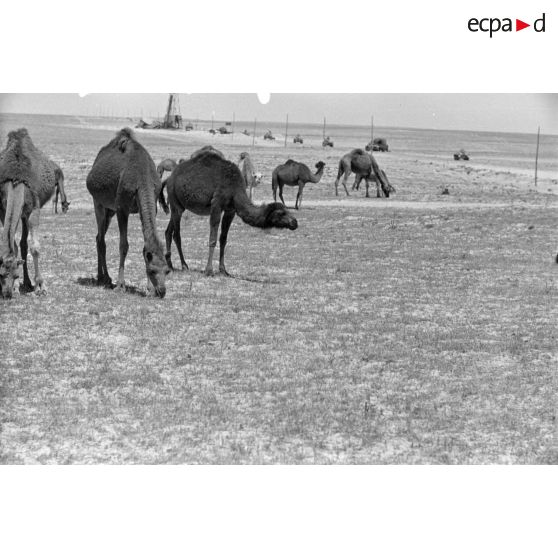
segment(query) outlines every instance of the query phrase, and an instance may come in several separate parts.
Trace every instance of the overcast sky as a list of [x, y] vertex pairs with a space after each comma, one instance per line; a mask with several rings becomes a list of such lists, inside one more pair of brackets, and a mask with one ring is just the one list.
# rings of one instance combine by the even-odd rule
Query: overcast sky
[[[284, 121], [287, 113], [291, 122], [322, 123], [325, 116], [330, 124], [368, 125], [373, 114], [375, 126], [385, 126], [536, 133], [539, 124], [542, 133], [558, 134], [558, 94], [313, 94], [272, 94], [268, 104], [262, 104], [256, 94], [197, 94], [180, 94], [180, 108], [184, 118], [209, 120], [214, 113], [216, 123], [232, 119], [234, 112], [236, 120]], [[0, 94], [0, 112], [111, 116], [150, 117], [164, 116], [168, 94], [93, 94], [81, 97], [76, 94]]]

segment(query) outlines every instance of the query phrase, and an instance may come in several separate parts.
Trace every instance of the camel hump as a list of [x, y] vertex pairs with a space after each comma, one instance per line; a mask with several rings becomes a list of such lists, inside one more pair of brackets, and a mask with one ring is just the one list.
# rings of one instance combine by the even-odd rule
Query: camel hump
[[22, 128], [8, 134], [9, 140], [7, 148], [3, 155], [2, 164], [0, 167], [0, 185], [10, 180], [15, 184], [22, 182], [29, 185], [37, 178], [36, 173], [36, 169], [33, 169], [32, 160], [34, 152], [28, 150], [30, 139], [26, 129]]
[[355, 148], [351, 153], [353, 155], [364, 155], [365, 153], [365, 151], [359, 148]]
[[129, 127], [126, 127], [117, 132], [115, 138], [116, 144], [120, 151], [124, 152], [129, 141], [130, 140], [136, 141], [135, 135]]
[[28, 130], [25, 128], [19, 128], [19, 129], [11, 131], [8, 134], [8, 139], [11, 140], [16, 141], [20, 141], [25, 138], [30, 136], [29, 135]]
[[297, 164], [297, 162], [296, 161], [292, 159], [288, 159], [285, 163], [285, 165]]

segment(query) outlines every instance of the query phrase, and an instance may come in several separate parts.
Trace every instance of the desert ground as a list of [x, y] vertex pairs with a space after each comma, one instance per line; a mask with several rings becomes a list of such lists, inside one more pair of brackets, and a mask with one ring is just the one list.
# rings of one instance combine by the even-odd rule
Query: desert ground
[[[209, 219], [188, 214], [182, 225], [183, 248], [191, 271], [171, 274], [164, 300], [147, 296], [139, 217], [131, 217], [126, 275], [130, 290], [124, 293], [92, 286], [96, 271], [95, 215], [84, 181], [97, 153], [120, 126], [77, 119], [70, 125], [11, 118], [0, 126], [2, 147], [8, 130], [27, 125], [35, 144], [64, 168], [70, 212], [55, 215], [49, 202], [41, 212], [41, 264], [47, 296], [21, 295], [0, 302], [0, 463], [14, 464], [405, 464], [558, 463], [556, 437], [558, 266], [554, 260], [558, 236], [558, 203], [555, 177], [543, 174], [536, 191], [528, 171], [453, 160], [448, 145], [448, 156], [427, 156], [407, 149], [375, 155], [397, 190], [390, 199], [365, 198], [363, 191], [334, 195], [338, 158], [355, 145], [340, 144], [326, 151], [318, 144], [252, 143], [249, 137], [213, 137], [205, 132], [137, 131], [156, 163], [166, 157], [181, 158], [210, 142], [236, 163], [240, 151], [249, 151], [264, 180], [255, 193], [255, 203], [271, 201], [271, 170], [290, 156], [312, 167], [321, 159], [327, 166], [321, 182], [306, 185], [296, 231], [261, 232], [235, 219], [230, 231], [226, 259], [231, 278], [203, 276], [208, 247]], [[118, 229], [115, 219], [107, 235], [107, 263], [114, 280], [118, 264]], [[162, 240], [169, 217], [158, 211], [158, 231]], [[296, 190], [285, 186], [286, 205], [293, 208]], [[179, 262], [173, 245], [173, 263]]]

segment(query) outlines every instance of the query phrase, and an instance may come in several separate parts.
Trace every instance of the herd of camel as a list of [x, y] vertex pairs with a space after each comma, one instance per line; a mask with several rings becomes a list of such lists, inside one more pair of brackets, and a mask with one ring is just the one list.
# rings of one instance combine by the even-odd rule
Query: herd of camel
[[[304, 184], [320, 182], [326, 164], [318, 161], [315, 174], [305, 165], [290, 159], [273, 170], [272, 187], [274, 202], [258, 206], [252, 203], [252, 190], [262, 178], [255, 171], [248, 153], [241, 153], [238, 165], [226, 159], [222, 153], [208, 145], [193, 153], [189, 159], [165, 160], [156, 167], [151, 157], [129, 128], [124, 128], [105, 146], [101, 148], [86, 179], [86, 186], [93, 199], [97, 226], [96, 244], [98, 260], [97, 284], [114, 287], [107, 268], [105, 235], [112, 219], [116, 214], [120, 236], [119, 250], [120, 260], [116, 288], [125, 289], [124, 267], [128, 249], [127, 231], [129, 214], [139, 212], [144, 239], [143, 254], [149, 290], [162, 299], [166, 295], [165, 277], [174, 269], [171, 260], [171, 245], [174, 240], [183, 270], [188, 269], [181, 247], [180, 226], [182, 213], [187, 210], [199, 215], [209, 215], [210, 226], [209, 251], [205, 274], [213, 275], [213, 256], [220, 226], [219, 273], [227, 275], [224, 258], [229, 228], [235, 215], [251, 226], [265, 229], [274, 228], [294, 230], [298, 227], [297, 219], [286, 208], [283, 196], [283, 185], [298, 186], [295, 209], [301, 208]], [[63, 213], [68, 212], [69, 204], [64, 188], [64, 175], [61, 168], [35, 147], [27, 130], [21, 129], [9, 132], [6, 148], [0, 152], [0, 217], [3, 227], [0, 243], [0, 295], [6, 299], [11, 299], [20, 268], [24, 270], [20, 292], [45, 293], [39, 266], [40, 246], [38, 232], [40, 209], [54, 196], [55, 212], [60, 198]], [[356, 175], [353, 189], [358, 189], [360, 182], [365, 179], [367, 198], [370, 179], [377, 185], [377, 196], [381, 196], [380, 189], [387, 198], [394, 189], [372, 156], [361, 149], [355, 149], [341, 158], [335, 186], [336, 196], [340, 179], [348, 196], [346, 181], [351, 171]], [[171, 217], [165, 233], [165, 251], [156, 231], [156, 200]], [[33, 286], [27, 267], [28, 248], [32, 255], [35, 273]], [[22, 229], [18, 256], [16, 233], [20, 223]], [[166, 180], [161, 181], [165, 171], [172, 173]], [[277, 203], [277, 191], [281, 202]], [[168, 192], [165, 200], [164, 187]]]

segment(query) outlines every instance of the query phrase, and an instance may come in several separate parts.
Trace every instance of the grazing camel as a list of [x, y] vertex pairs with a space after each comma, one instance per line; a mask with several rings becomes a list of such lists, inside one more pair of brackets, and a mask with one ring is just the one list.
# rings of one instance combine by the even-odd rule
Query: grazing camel
[[[34, 291], [38, 294], [45, 294], [43, 280], [39, 268], [39, 260], [40, 246], [38, 233], [40, 210], [48, 200], [52, 198], [61, 175], [61, 171], [57, 165], [46, 157], [33, 143], [26, 129], [21, 128], [9, 133], [6, 149], [0, 153], [0, 219], [4, 226], [0, 243], [0, 275], [1, 293], [3, 298], [11, 298], [15, 280], [18, 276], [18, 267], [23, 264], [23, 284], [21, 289], [24, 293]], [[33, 257], [35, 276], [35, 288], [32, 284], [28, 273], [27, 256], [29, 246]], [[15, 240], [15, 235], [20, 219], [22, 224], [20, 247], [21, 251], [21, 260], [17, 260], [17, 246]], [[28, 247], [28, 235], [30, 240]]]
[[351, 172], [355, 173], [355, 180], [352, 189], [357, 190], [362, 179], [365, 178], [366, 188], [366, 197], [369, 197], [369, 180], [374, 179], [377, 189], [377, 197], [381, 197], [380, 187], [386, 197], [389, 197], [390, 192], [395, 191], [389, 182], [384, 172], [380, 170], [374, 157], [370, 154], [361, 149], [354, 149], [346, 154], [340, 159], [338, 173], [335, 183], [335, 194], [338, 195], [338, 184], [342, 175], [342, 183], [348, 197], [349, 196], [346, 181]]
[[219, 272], [225, 276], [229, 275], [225, 267], [224, 256], [229, 228], [236, 213], [246, 223], [252, 226], [264, 229], [273, 227], [294, 230], [298, 227], [297, 221], [281, 203], [274, 203], [258, 206], [252, 204], [247, 195], [244, 179], [238, 167], [233, 163], [210, 151], [206, 151], [177, 166], [167, 181], [168, 196], [171, 208], [171, 218], [165, 233], [167, 265], [172, 269], [171, 254], [171, 242], [174, 237], [183, 270], [189, 269], [182, 253], [180, 230], [180, 223], [183, 212], [187, 210], [199, 215], [210, 215], [209, 255], [204, 274], [209, 276], [213, 275], [213, 256], [219, 228], [221, 224], [219, 266]]
[[249, 192], [249, 199], [252, 200], [253, 189], [258, 186], [261, 181], [262, 175], [261, 173], [257, 173], [254, 168], [249, 155], [247, 152], [241, 152], [239, 159], [239, 166], [247, 188]]
[[324, 162], [320, 161], [314, 166], [319, 170], [313, 175], [307, 165], [288, 159], [285, 164], [277, 166], [272, 173], [272, 189], [275, 202], [276, 200], [278, 187], [279, 189], [279, 196], [282, 202], [285, 203], [282, 194], [284, 185], [294, 186], [298, 185], [299, 189], [297, 195], [295, 205], [297, 211], [301, 205], [303, 190], [306, 183], [310, 182], [315, 183], [319, 182], [323, 174], [325, 166]]
[[86, 179], [87, 188], [93, 198], [98, 231], [96, 239], [98, 260], [98, 272], [97, 281], [99, 285], [111, 286], [112, 282], [107, 269], [105, 236], [112, 218], [116, 212], [120, 235], [120, 261], [117, 288], [125, 290], [124, 266], [128, 248], [127, 232], [129, 213], [140, 213], [144, 240], [143, 254], [145, 263], [149, 289], [151, 284], [156, 295], [163, 298], [166, 292], [165, 283], [166, 276], [170, 271], [166, 264], [162, 244], [157, 235], [156, 226], [156, 201], [161, 189], [161, 182], [152, 159], [147, 151], [136, 139], [130, 128], [124, 128], [105, 146], [100, 150]]
[[64, 214], [68, 211], [70, 203], [67, 199], [64, 188], [64, 176], [62, 171], [59, 166], [55, 163], [50, 163], [53, 165], [55, 174], [56, 186], [55, 197], [53, 202], [54, 208], [55, 213], [58, 213], [58, 199], [60, 195], [62, 211]]

